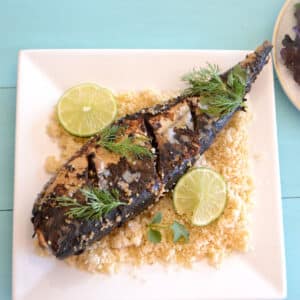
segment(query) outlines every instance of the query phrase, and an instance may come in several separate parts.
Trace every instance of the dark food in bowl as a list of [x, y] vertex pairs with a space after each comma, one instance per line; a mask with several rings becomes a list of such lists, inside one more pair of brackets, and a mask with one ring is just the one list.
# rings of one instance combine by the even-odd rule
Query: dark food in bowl
[[296, 35], [294, 41], [287, 33], [283, 39], [281, 44], [285, 47], [282, 48], [280, 53], [285, 65], [287, 66], [287, 68], [293, 72], [293, 76], [295, 81], [299, 84], [300, 84], [300, 3], [299, 3], [295, 5], [295, 13], [294, 15], [297, 21], [297, 23], [293, 28], [294, 31]]

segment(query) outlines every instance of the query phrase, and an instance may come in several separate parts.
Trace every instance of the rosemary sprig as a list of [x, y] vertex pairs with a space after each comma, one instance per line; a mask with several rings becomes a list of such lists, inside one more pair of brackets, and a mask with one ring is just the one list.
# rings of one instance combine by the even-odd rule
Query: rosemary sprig
[[219, 74], [219, 66], [208, 64], [206, 68], [201, 68], [198, 70], [194, 70], [181, 78], [191, 86], [184, 91], [185, 96], [198, 96], [200, 100], [199, 106], [202, 111], [213, 116], [223, 116], [233, 111], [240, 106], [244, 107], [244, 98], [246, 87], [247, 72], [238, 65], [229, 72], [226, 81], [223, 80]]
[[123, 205], [127, 204], [119, 201], [119, 193], [115, 188], [110, 191], [93, 188], [90, 189], [81, 189], [82, 194], [86, 197], [86, 203], [83, 204], [72, 198], [64, 196], [65, 197], [57, 197], [56, 200], [60, 206], [65, 207], [70, 207], [70, 209], [64, 213], [69, 217], [72, 217], [78, 219], [99, 220], [113, 209], [117, 207]]
[[139, 159], [143, 157], [152, 157], [153, 153], [149, 149], [144, 146], [138, 144], [135, 142], [143, 139], [141, 138], [135, 137], [128, 137], [121, 139], [117, 142], [116, 140], [121, 137], [124, 132], [124, 128], [117, 125], [113, 125], [104, 129], [101, 134], [101, 138], [98, 143], [101, 146], [110, 151], [125, 157], [127, 158], [133, 155], [134, 156]]

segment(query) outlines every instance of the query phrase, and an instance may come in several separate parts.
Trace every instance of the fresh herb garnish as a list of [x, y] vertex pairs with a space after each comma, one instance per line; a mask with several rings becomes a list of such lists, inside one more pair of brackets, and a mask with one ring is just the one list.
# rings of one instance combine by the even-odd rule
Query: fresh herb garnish
[[151, 221], [150, 225], [158, 224], [161, 223], [162, 219], [162, 214], [161, 212], [157, 212]]
[[144, 138], [142, 137], [126, 137], [117, 141], [116, 140], [120, 138], [124, 132], [124, 128], [117, 125], [113, 125], [108, 127], [103, 130], [101, 134], [101, 138], [98, 143], [101, 146], [110, 151], [125, 157], [127, 158], [133, 155], [134, 156], [139, 159], [146, 156], [152, 158], [153, 154], [149, 149], [142, 145], [135, 143]]
[[99, 220], [113, 209], [121, 205], [126, 205], [126, 203], [119, 201], [119, 193], [115, 188], [110, 191], [93, 188], [89, 189], [81, 189], [82, 194], [86, 197], [86, 203], [81, 203], [74, 199], [66, 196], [62, 197], [57, 197], [56, 200], [60, 206], [65, 207], [70, 207], [70, 209], [64, 213], [69, 217], [72, 217], [78, 219]]
[[160, 243], [162, 238], [161, 232], [160, 231], [155, 229], [149, 228], [148, 231], [147, 236], [149, 241], [155, 244]]
[[185, 241], [188, 241], [189, 237], [189, 233], [185, 227], [181, 224], [176, 221], [175, 220], [171, 226], [170, 226], [173, 232], [173, 240], [175, 243], [179, 241], [182, 237]]
[[155, 244], [161, 242], [162, 236], [160, 230], [171, 230], [173, 235], [173, 242], [175, 243], [183, 239], [186, 243], [189, 239], [189, 233], [185, 227], [181, 224], [179, 222], [175, 221], [171, 224], [161, 224], [162, 218], [162, 214], [161, 212], [157, 212], [153, 218], [148, 226], [148, 230], [147, 235], [149, 241]]
[[244, 107], [244, 98], [246, 87], [247, 72], [238, 65], [231, 70], [228, 75], [226, 81], [223, 80], [219, 74], [219, 66], [208, 64], [207, 68], [201, 68], [185, 75], [181, 78], [191, 86], [184, 91], [184, 95], [200, 97], [199, 102], [200, 100], [199, 106], [202, 111], [213, 116], [223, 116], [233, 111], [240, 106]]

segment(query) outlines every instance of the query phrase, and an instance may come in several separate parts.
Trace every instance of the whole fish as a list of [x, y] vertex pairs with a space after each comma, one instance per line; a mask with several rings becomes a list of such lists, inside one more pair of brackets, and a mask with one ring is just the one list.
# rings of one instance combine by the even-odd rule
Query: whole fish
[[[97, 241], [139, 214], [159, 199], [166, 192], [174, 187], [178, 180], [196, 161], [200, 156], [211, 144], [220, 130], [226, 125], [232, 116], [240, 107], [220, 117], [214, 117], [200, 110], [195, 96], [182, 95], [163, 104], [144, 109], [134, 114], [125, 116], [113, 124], [124, 129], [122, 133], [124, 138], [128, 137], [142, 141], [143, 147], [153, 154], [141, 157], [127, 157], [112, 152], [101, 146], [101, 134], [92, 138], [59, 169], [57, 173], [46, 185], [35, 202], [32, 213], [32, 221], [40, 246], [49, 248], [56, 257], [61, 258], [81, 254], [88, 246]], [[127, 205], [120, 205], [110, 210], [99, 218], [75, 218], [68, 214], [72, 206], [63, 206], [56, 200], [65, 197], [80, 203], [87, 201], [82, 192], [85, 187], [117, 191], [119, 201]], [[257, 76], [268, 61], [272, 45], [266, 41], [238, 64], [247, 73], [245, 93], [249, 91]], [[226, 82], [230, 70], [220, 76]]]

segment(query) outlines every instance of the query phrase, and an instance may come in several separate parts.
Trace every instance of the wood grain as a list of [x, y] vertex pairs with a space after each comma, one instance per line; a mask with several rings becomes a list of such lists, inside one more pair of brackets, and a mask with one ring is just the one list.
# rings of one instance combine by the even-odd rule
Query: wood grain
[[12, 244], [12, 212], [6, 212], [0, 211], [0, 234], [1, 238], [0, 247], [0, 300], [7, 300], [11, 298], [11, 262], [12, 256], [11, 252]]
[[5, 89], [1, 88], [0, 91], [0, 209], [12, 209], [13, 205], [13, 201], [14, 161], [14, 152], [15, 130], [15, 99], [16, 93], [15, 89]]
[[0, 77], [0, 86], [15, 86], [18, 50], [32, 48], [161, 48], [214, 49], [252, 49], [266, 39], [271, 39], [275, 19], [284, 0], [262, 0], [250, 1], [230, 0], [226, 1], [218, 0], [166, 0], [162, 1], [158, 0], [147, 1], [133, 0], [122, 1], [118, 0], [105, 1], [93, 0], [86, 1], [56, 0], [51, 1], [23, 0], [1, 1], [0, 18], [0, 64], [1, 68]]

